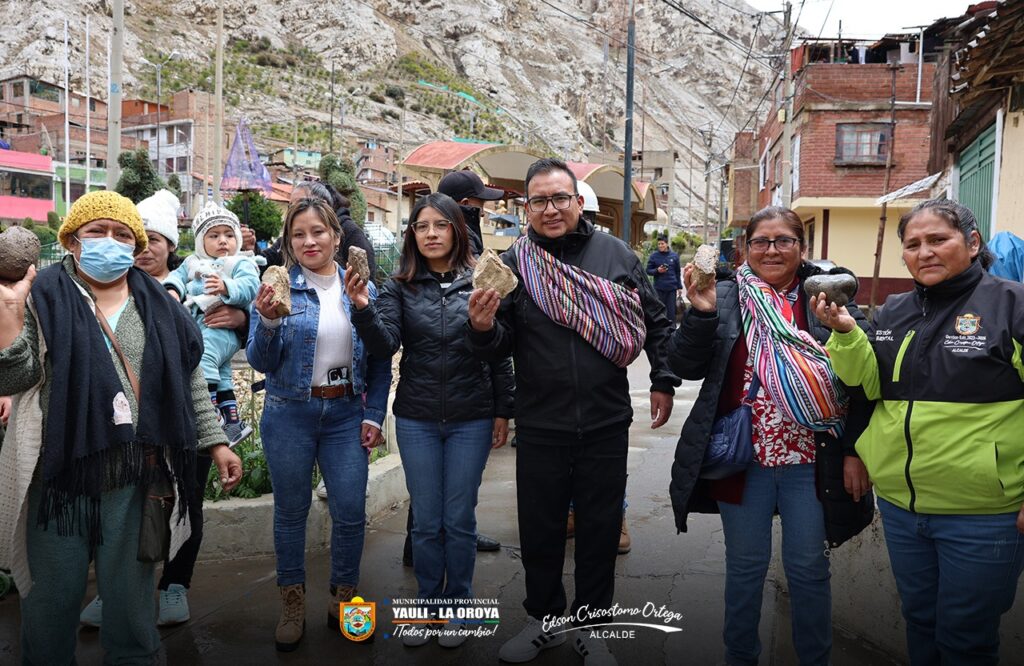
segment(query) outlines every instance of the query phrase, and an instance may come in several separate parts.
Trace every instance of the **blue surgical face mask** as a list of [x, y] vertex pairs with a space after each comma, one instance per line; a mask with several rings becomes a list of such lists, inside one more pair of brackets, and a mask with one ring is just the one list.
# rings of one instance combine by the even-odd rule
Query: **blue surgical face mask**
[[108, 283], [113, 282], [125, 275], [134, 263], [134, 256], [135, 246], [119, 242], [110, 237], [78, 239], [82, 249], [78, 264], [79, 269], [93, 279], [100, 283]]

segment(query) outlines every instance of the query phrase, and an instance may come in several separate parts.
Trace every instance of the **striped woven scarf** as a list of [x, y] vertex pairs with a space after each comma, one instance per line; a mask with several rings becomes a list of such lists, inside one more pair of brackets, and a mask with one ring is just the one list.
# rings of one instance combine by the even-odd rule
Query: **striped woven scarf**
[[540, 309], [557, 324], [574, 330], [601, 354], [619, 367], [625, 368], [639, 355], [646, 338], [646, 329], [639, 295], [635, 291], [562, 262], [524, 236], [519, 239], [514, 246], [525, 289]]
[[792, 307], [789, 300], [753, 273], [746, 263], [738, 269], [737, 278], [744, 331], [753, 366], [769, 396], [788, 418], [811, 430], [841, 433], [846, 411], [847, 397], [832, 368], [827, 352], [809, 333], [799, 330], [792, 319]]

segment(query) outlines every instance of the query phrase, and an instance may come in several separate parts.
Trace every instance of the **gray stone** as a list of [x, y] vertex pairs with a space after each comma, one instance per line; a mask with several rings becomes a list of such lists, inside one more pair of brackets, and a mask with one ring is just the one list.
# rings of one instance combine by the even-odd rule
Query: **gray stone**
[[826, 293], [826, 298], [829, 303], [833, 302], [840, 306], [844, 306], [854, 298], [858, 289], [858, 281], [854, 276], [847, 274], [824, 274], [808, 277], [804, 284], [805, 293], [810, 297], [817, 296], [822, 292]]
[[271, 266], [265, 272], [261, 281], [274, 289], [274, 295], [271, 302], [275, 306], [279, 316], [285, 316], [291, 314], [290, 291], [290, 280], [288, 270], [281, 266]]
[[364, 284], [371, 278], [369, 266], [366, 251], [362, 248], [355, 246], [349, 247], [348, 259], [348, 263], [359, 276]]
[[0, 280], [15, 282], [22, 279], [31, 265], [38, 263], [41, 250], [40, 242], [34, 233], [19, 226], [13, 226], [0, 234]]
[[483, 290], [490, 289], [496, 289], [500, 298], [504, 298], [514, 290], [518, 284], [518, 280], [510, 268], [504, 264], [494, 250], [487, 248], [479, 258], [474, 271], [472, 281], [474, 288]]

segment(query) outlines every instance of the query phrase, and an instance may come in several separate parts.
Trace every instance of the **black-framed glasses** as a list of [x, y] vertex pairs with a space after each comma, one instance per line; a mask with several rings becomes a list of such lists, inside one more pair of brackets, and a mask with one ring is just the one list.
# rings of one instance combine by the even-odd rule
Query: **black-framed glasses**
[[432, 226], [438, 233], [446, 233], [451, 227], [452, 223], [447, 220], [438, 220], [432, 222], [422, 221], [416, 222], [410, 225], [416, 235], [421, 235], [426, 234]]
[[527, 207], [531, 212], [538, 213], [545, 212], [550, 201], [556, 210], [565, 210], [569, 208], [576, 195], [561, 193], [552, 196], [544, 197], [540, 196], [532, 197], [527, 200]]
[[774, 245], [777, 251], [784, 252], [791, 250], [801, 242], [798, 238], [785, 236], [774, 239], [770, 239], [761, 237], [751, 239], [747, 242], [747, 246], [753, 251], [758, 252], [766, 252], [771, 245]]

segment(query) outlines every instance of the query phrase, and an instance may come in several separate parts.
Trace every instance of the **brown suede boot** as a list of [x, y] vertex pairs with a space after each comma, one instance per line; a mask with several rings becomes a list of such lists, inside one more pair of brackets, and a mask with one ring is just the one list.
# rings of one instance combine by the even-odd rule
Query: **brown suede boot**
[[350, 601], [358, 594], [355, 586], [345, 586], [347, 585], [336, 586], [332, 585], [330, 588], [330, 597], [327, 620], [328, 627], [334, 631], [341, 632], [340, 621], [340, 604]]
[[575, 531], [574, 511], [570, 510], [568, 514], [567, 522], [566, 535], [566, 539], [570, 539], [574, 537]]
[[630, 552], [631, 548], [631, 538], [629, 534], [625, 518], [625, 514], [623, 512], [618, 549], [618, 554], [625, 554]]
[[279, 587], [282, 604], [281, 615], [275, 633], [276, 650], [283, 652], [290, 652], [295, 650], [304, 634], [305, 624], [305, 591], [304, 584], [295, 584], [293, 585]]

